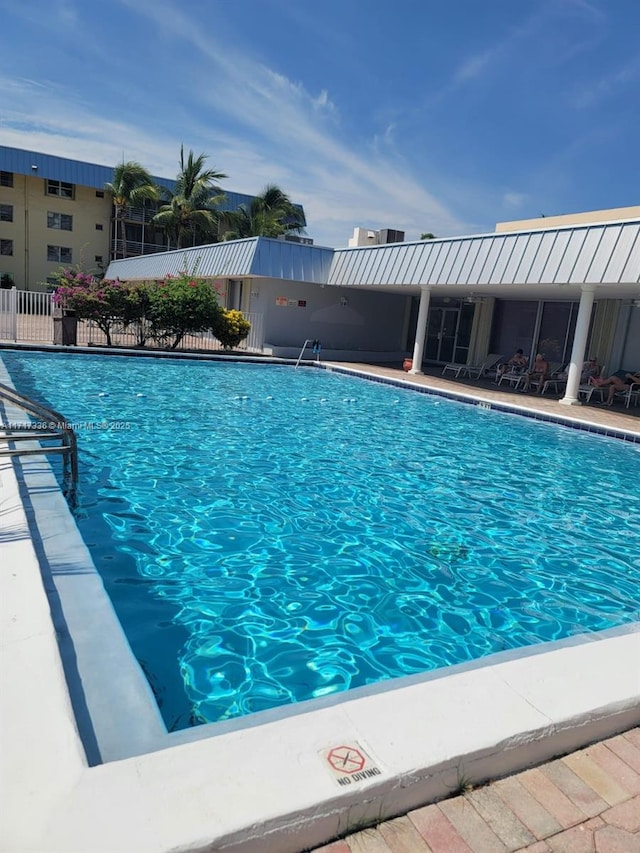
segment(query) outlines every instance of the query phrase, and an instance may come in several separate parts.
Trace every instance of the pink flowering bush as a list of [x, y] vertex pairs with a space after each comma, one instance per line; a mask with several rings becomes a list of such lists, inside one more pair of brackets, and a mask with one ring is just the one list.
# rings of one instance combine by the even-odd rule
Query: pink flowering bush
[[135, 324], [138, 344], [143, 345], [146, 339], [144, 318], [147, 312], [148, 301], [144, 287], [135, 283], [122, 282], [118, 280], [98, 279], [73, 267], [61, 270], [56, 276], [58, 282], [51, 299], [67, 314], [72, 312], [79, 319], [92, 320], [105, 335], [108, 347], [112, 345], [111, 332], [115, 323], [126, 327]]
[[77, 269], [67, 268], [56, 274], [57, 284], [52, 299], [65, 313], [74, 312], [77, 319], [92, 320], [105, 335], [108, 346], [112, 346], [112, 332], [115, 324], [135, 329], [137, 344], [142, 347], [150, 337], [160, 343], [168, 343], [175, 350], [186, 336], [211, 330], [225, 348], [234, 347], [248, 336], [250, 325], [239, 311], [226, 311], [218, 303], [219, 285], [186, 272], [154, 282], [122, 282], [118, 280], [100, 280]]

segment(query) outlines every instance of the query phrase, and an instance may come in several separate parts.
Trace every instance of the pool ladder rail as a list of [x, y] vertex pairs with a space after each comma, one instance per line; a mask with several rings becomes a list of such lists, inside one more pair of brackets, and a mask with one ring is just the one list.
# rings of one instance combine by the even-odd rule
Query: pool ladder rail
[[[71, 504], [75, 505], [78, 477], [77, 441], [74, 431], [61, 414], [40, 404], [16, 391], [10, 387], [0, 383], [0, 401], [3, 405], [0, 414], [0, 456], [23, 456], [49, 454], [61, 455], [63, 460], [63, 476], [65, 495]], [[6, 407], [7, 403], [20, 409], [37, 420], [14, 426], [6, 415]], [[36, 447], [31, 444], [25, 447], [21, 442], [40, 442]], [[43, 442], [60, 442], [55, 444], [40, 444]]]
[[321, 343], [318, 339], [306, 339], [303, 345], [295, 365], [295, 369], [298, 367], [303, 357], [305, 351], [308, 345], [311, 344], [313, 353], [316, 357], [316, 361], [320, 361]]

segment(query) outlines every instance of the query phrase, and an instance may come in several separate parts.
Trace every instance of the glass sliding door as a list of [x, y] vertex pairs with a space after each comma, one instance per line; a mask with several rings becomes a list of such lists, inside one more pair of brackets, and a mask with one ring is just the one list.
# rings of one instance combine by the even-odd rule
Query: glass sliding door
[[466, 363], [468, 354], [472, 322], [475, 305], [465, 303], [461, 304], [457, 302], [452, 305], [440, 305], [431, 303], [429, 311], [425, 344], [424, 356], [426, 360], [438, 363]]

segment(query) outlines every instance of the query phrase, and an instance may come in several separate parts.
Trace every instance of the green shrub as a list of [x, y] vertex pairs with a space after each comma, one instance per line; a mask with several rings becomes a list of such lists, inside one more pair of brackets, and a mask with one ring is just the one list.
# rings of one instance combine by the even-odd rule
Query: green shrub
[[148, 300], [148, 316], [151, 326], [151, 336], [160, 341], [166, 341], [172, 337], [171, 348], [176, 349], [185, 335], [202, 332], [215, 328], [222, 310], [218, 304], [216, 291], [212, 283], [185, 272], [177, 276], [167, 276], [163, 281], [147, 284], [145, 288]]
[[233, 309], [229, 310], [221, 309], [217, 318], [216, 324], [212, 328], [213, 334], [222, 344], [225, 349], [231, 349], [238, 346], [248, 336], [251, 326], [240, 311]]

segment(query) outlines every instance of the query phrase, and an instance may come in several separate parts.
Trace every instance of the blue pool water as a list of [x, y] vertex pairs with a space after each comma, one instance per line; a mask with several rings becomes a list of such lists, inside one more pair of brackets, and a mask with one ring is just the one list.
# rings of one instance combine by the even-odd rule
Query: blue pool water
[[31, 353], [2, 354], [16, 387], [56, 408], [79, 425], [81, 492], [77, 520], [133, 649], [150, 681], [169, 729], [228, 718], [470, 660], [495, 652], [611, 627], [640, 618], [640, 446], [634, 445], [320, 370], [266, 365]]

